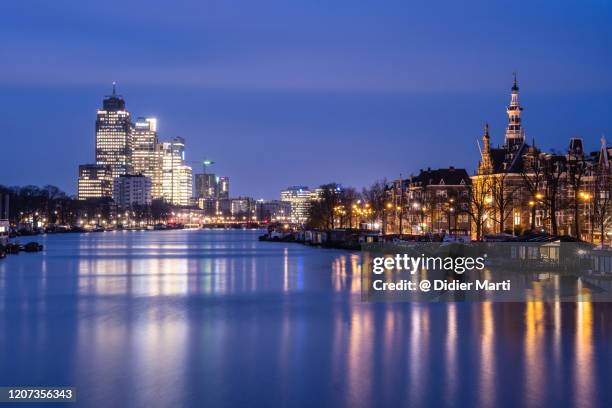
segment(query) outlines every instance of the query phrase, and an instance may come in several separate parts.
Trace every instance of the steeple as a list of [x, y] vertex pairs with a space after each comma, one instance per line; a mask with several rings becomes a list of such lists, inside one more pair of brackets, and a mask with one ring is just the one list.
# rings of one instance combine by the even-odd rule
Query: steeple
[[517, 149], [524, 142], [524, 131], [521, 124], [521, 113], [523, 109], [519, 103], [518, 93], [519, 89], [517, 81], [517, 77], [516, 72], [513, 73], [514, 79], [513, 85], [511, 89], [511, 100], [509, 106], [507, 107], [508, 123], [505, 134], [505, 145], [508, 150], [513, 151]]
[[489, 174], [493, 172], [493, 167], [490, 150], [490, 140], [488, 123], [486, 121], [485, 123], [483, 139], [483, 143], [484, 147], [481, 153], [481, 159], [478, 170], [478, 174]]
[[610, 168], [609, 167], [609, 161], [607, 143], [605, 138], [602, 134], [601, 140], [600, 138], [601, 145], [600, 150], [599, 165], [606, 169]]

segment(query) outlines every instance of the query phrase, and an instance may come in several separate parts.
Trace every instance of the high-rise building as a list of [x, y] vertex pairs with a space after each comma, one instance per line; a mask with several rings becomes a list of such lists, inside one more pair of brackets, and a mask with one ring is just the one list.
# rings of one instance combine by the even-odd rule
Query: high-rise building
[[113, 183], [113, 199], [118, 206], [122, 208], [126, 208], [136, 205], [142, 206], [151, 204], [151, 193], [152, 183], [150, 177], [140, 174], [136, 175], [124, 175], [114, 178]]
[[133, 149], [130, 114], [126, 109], [125, 102], [121, 96], [116, 94], [115, 83], [113, 83], [113, 88], [112, 95], [106, 97], [103, 101], [103, 107], [97, 111], [96, 128], [96, 163], [99, 165], [109, 165], [111, 169], [112, 178], [125, 174], [131, 173], [132, 169], [132, 149]]
[[217, 192], [218, 198], [229, 198], [229, 181], [230, 183], [229, 177], [225, 176], [222, 176], [217, 179]]
[[201, 198], [208, 199], [217, 197], [217, 183], [215, 174], [205, 173], [195, 174], [196, 197]]
[[78, 192], [78, 199], [82, 200], [94, 198], [111, 197], [112, 195], [112, 173], [111, 166], [108, 165], [92, 164], [79, 165]]
[[230, 199], [230, 211], [232, 216], [238, 217], [238, 219], [242, 218], [248, 220], [256, 220], [256, 209], [255, 200], [250, 197], [238, 197]]
[[132, 132], [133, 147], [132, 160], [134, 174], [141, 174], [150, 178], [151, 182], [151, 194], [153, 198], [162, 198], [162, 157], [161, 146], [158, 142], [157, 127], [157, 119], [149, 117], [145, 118], [140, 117], [134, 124]]
[[305, 186], [292, 186], [281, 192], [280, 196], [281, 200], [290, 204], [291, 208], [291, 216], [290, 218], [292, 223], [301, 224], [305, 223], [308, 220], [313, 196], [313, 192], [309, 190], [309, 188]]
[[180, 137], [176, 137], [172, 141], [163, 143], [162, 154], [162, 196], [168, 202], [175, 205], [190, 205], [192, 196], [193, 185], [192, 178], [192, 168], [185, 163], [185, 140]]

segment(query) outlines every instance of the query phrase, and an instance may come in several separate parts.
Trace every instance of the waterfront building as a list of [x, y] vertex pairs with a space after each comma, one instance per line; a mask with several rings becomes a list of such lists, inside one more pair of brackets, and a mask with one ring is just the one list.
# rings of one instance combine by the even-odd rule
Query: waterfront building
[[150, 177], [140, 174], [136, 175], [122, 175], [113, 179], [113, 199], [120, 208], [126, 208], [134, 206], [143, 206], [150, 205], [152, 200], [152, 182]]
[[132, 161], [134, 174], [141, 174], [150, 178], [151, 182], [151, 194], [153, 198], [162, 198], [162, 151], [161, 146], [158, 142], [157, 125], [157, 119], [150, 117], [139, 117], [134, 124], [132, 132], [133, 148]]
[[218, 189], [217, 180], [215, 174], [207, 173], [201, 173], [195, 175], [195, 184], [196, 194], [197, 198], [207, 199], [216, 198], [218, 197]]
[[222, 176], [217, 179], [217, 190], [218, 198], [229, 198], [229, 177], [225, 176]]
[[238, 197], [230, 199], [230, 210], [231, 216], [236, 218], [238, 221], [239, 219], [253, 221], [257, 220], [255, 200], [250, 197]]
[[256, 201], [256, 212], [257, 220], [264, 222], [291, 222], [291, 203], [279, 200], [271, 200], [267, 201], [261, 200]]
[[420, 170], [418, 175], [393, 181], [387, 189], [387, 204], [384, 215], [384, 229], [386, 234], [408, 234], [417, 235], [433, 233], [437, 234], [468, 235], [470, 230], [470, 222], [469, 211], [471, 180], [466, 170], [452, 167], [447, 168]]
[[162, 152], [162, 196], [164, 200], [173, 205], [178, 205], [189, 206], [191, 202], [193, 188], [192, 175], [192, 168], [185, 163], [185, 140], [181, 137], [175, 137], [172, 141], [163, 143]]
[[281, 201], [289, 203], [291, 207], [291, 211], [290, 222], [298, 224], [304, 224], [309, 218], [310, 209], [313, 198], [317, 193], [312, 191], [306, 186], [292, 186], [281, 192], [280, 197]]
[[110, 165], [94, 164], [79, 165], [78, 190], [77, 196], [79, 200], [108, 197], [112, 197], [112, 169]]
[[96, 164], [101, 165], [108, 165], [111, 169], [111, 175], [113, 178], [121, 175], [132, 173], [132, 151], [133, 147], [132, 134], [132, 126], [130, 118], [130, 114], [126, 109], [126, 105], [124, 100], [121, 96], [116, 94], [115, 82], [113, 84], [112, 95], [106, 97], [103, 101], [103, 107], [97, 111], [96, 126]]
[[479, 239], [488, 234], [514, 234], [547, 232], [556, 235], [569, 235], [582, 240], [595, 241], [606, 240], [612, 212], [610, 194], [611, 169], [607, 159], [612, 151], [603, 137], [599, 151], [586, 154], [582, 138], [571, 138], [566, 153], [543, 152], [536, 147], [535, 139], [527, 144], [521, 116], [523, 110], [518, 101], [519, 88], [515, 78], [511, 93], [511, 100], [507, 110], [508, 119], [503, 146], [493, 148], [488, 126], [485, 124], [481, 154], [477, 172], [472, 178], [471, 208], [472, 216], [472, 236]]

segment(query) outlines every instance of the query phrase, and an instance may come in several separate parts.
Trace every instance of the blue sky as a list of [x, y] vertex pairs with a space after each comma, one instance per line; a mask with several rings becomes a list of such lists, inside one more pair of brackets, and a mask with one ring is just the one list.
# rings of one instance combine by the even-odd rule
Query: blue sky
[[118, 1], [91, 2], [61, 1], [47, 2], [13, 2], [4, 5], [0, 18], [0, 134], [3, 142], [0, 184], [55, 184], [74, 194], [78, 164], [94, 161], [94, 115], [114, 79], [133, 116], [150, 115], [158, 116], [161, 138], [184, 136], [189, 160], [214, 159], [216, 173], [230, 176], [232, 194], [274, 198], [283, 187], [295, 184], [318, 185], [332, 180], [359, 187], [381, 178], [417, 173], [420, 168], [452, 165], [475, 169], [478, 157], [475, 139], [481, 137], [483, 121], [490, 123], [494, 143], [502, 141], [513, 71], [518, 71], [527, 137], [545, 148], [564, 149], [570, 136], [582, 136], [589, 148], [596, 149], [602, 134], [612, 137], [612, 6], [606, 1], [421, 2], [403, 1], [147, 1]]

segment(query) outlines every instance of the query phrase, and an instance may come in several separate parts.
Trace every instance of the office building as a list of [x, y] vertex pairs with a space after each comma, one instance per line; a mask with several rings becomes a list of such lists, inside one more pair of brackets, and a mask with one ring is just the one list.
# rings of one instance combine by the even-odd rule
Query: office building
[[193, 188], [192, 184], [192, 168], [185, 163], [185, 140], [180, 137], [175, 137], [172, 141], [163, 143], [162, 148], [162, 196], [164, 200], [173, 205], [182, 205], [187, 206], [191, 204], [192, 192]]
[[151, 204], [151, 196], [152, 185], [151, 178], [140, 174], [138, 175], [123, 175], [113, 179], [113, 199], [119, 207], [124, 208], [135, 206], [143, 206]]
[[134, 124], [132, 132], [133, 148], [132, 161], [134, 174], [141, 174], [150, 178], [151, 182], [151, 194], [153, 198], [162, 198], [162, 162], [161, 147], [158, 142], [157, 125], [157, 119], [149, 117], [145, 118], [140, 117]]
[[112, 170], [110, 165], [91, 164], [79, 165], [78, 192], [78, 199], [82, 200], [95, 198], [112, 197]]
[[217, 184], [218, 198], [229, 198], [229, 177], [225, 176], [222, 176], [217, 179]]
[[206, 199], [217, 198], [217, 190], [218, 192], [217, 182], [215, 174], [205, 173], [195, 174], [195, 179], [196, 197]]
[[303, 224], [308, 220], [313, 196], [313, 192], [306, 186], [292, 186], [281, 192], [281, 201], [289, 203], [291, 208], [290, 222], [298, 224]]
[[113, 178], [121, 175], [132, 173], [132, 151], [133, 147], [132, 138], [132, 130], [130, 114], [126, 109], [125, 101], [121, 96], [116, 94], [115, 83], [113, 83], [112, 95], [106, 97], [103, 101], [103, 107], [97, 111], [96, 128], [96, 164], [101, 165], [108, 165], [111, 169], [111, 174]]
[[258, 200], [256, 204], [256, 212], [257, 220], [263, 222], [291, 222], [291, 204], [288, 202], [277, 200], [263, 201], [265, 200]]

